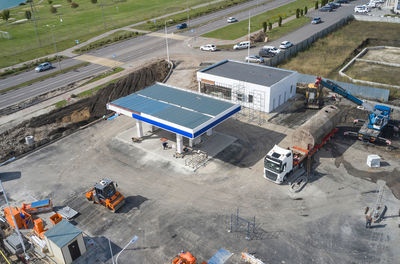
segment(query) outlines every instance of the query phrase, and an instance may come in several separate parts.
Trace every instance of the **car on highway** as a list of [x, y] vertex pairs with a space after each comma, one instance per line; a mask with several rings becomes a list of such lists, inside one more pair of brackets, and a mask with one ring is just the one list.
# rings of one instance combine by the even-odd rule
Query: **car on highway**
[[349, 2], [349, 0], [336, 0], [335, 3], [344, 4], [350, 3]]
[[262, 63], [264, 62], [264, 58], [260, 56], [254, 55], [249, 55], [251, 56], [246, 56], [245, 61], [247, 62], [258, 63]]
[[273, 53], [277, 55], [278, 54], [282, 51], [281, 50], [273, 46], [263, 46], [262, 50], [263, 49], [268, 50]]
[[227, 20], [228, 23], [232, 23], [237, 22], [239, 21], [237, 19], [233, 17], [229, 17]]
[[311, 24], [318, 24], [322, 22], [322, 21], [320, 17], [316, 17], [312, 19], [314, 20], [311, 21]]
[[252, 46], [250, 46], [250, 41], [243, 41], [239, 43], [234, 45], [233, 48], [234, 50], [245, 49], [246, 49]]
[[282, 49], [286, 49], [291, 47], [294, 45], [290, 42], [288, 41], [284, 41], [280, 44], [279, 48]]
[[264, 57], [270, 58], [275, 56], [276, 54], [267, 49], [263, 49], [263, 48], [259, 50], [259, 56]]
[[331, 2], [326, 5], [329, 6], [333, 9], [336, 9], [340, 7], [342, 5], [339, 3]]
[[217, 50], [216, 46], [213, 44], [208, 44], [206, 45], [200, 46], [200, 50], [205, 51], [209, 51], [213, 52]]
[[52, 68], [52, 64], [49, 62], [45, 62], [43, 63], [38, 65], [35, 69], [36, 72], [40, 72], [51, 69]]
[[183, 29], [187, 28], [187, 24], [186, 23], [183, 23], [176, 25], [176, 28], [179, 29]]
[[331, 6], [327, 5], [322, 7], [318, 10], [321, 12], [332, 12], [333, 10], [333, 8]]
[[363, 6], [355, 6], [354, 11], [356, 13], [366, 13], [370, 12], [370, 9], [365, 5], [361, 5]]

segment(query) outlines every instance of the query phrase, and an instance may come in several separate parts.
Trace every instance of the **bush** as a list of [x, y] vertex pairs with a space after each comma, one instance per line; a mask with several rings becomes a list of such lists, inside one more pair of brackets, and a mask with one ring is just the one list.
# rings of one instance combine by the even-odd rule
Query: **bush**
[[316, 11], [319, 7], [319, 4], [317, 0], [315, 3], [315, 9]]
[[26, 12], [25, 10], [25, 16], [28, 20], [31, 19], [31, 11], [27, 10]]
[[91, 0], [92, 5], [93, 4], [96, 4], [97, 2], [97, 0]]
[[67, 0], [68, 3], [71, 3], [73, 1], [71, 0]]
[[10, 11], [8, 9], [4, 9], [0, 14], [0, 16], [1, 16], [3, 20], [8, 21], [8, 20], [10, 17]]
[[300, 15], [303, 16], [303, 9], [300, 10]]
[[79, 5], [77, 3], [73, 2], [71, 4], [71, 8], [77, 8]]
[[305, 5], [304, 11], [304, 15], [306, 15], [308, 11], [307, 5], [306, 7]]
[[267, 22], [264, 21], [262, 24], [264, 34], [267, 30], [267, 25], [268, 27]]
[[272, 29], [272, 23], [270, 21], [268, 24], [268, 30], [271, 31]]
[[48, 4], [52, 5], [51, 4], [54, 2], [52, 0], [48, 0]]
[[300, 10], [298, 9], [296, 9], [296, 18], [300, 18], [299, 17]]
[[282, 18], [283, 17], [279, 16], [278, 25], [280, 28], [282, 25]]
[[50, 7], [50, 12], [54, 14], [57, 13], [57, 8], [53, 6]]

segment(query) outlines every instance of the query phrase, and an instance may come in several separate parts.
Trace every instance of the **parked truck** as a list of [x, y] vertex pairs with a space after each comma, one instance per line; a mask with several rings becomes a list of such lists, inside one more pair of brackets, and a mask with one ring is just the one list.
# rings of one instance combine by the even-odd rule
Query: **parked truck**
[[304, 172], [303, 166], [305, 161], [318, 151], [338, 130], [336, 126], [340, 120], [340, 111], [336, 106], [328, 105], [323, 108], [310, 119], [298, 128], [290, 135], [286, 137], [277, 145], [272, 148], [264, 158], [264, 178], [265, 178], [278, 184], [281, 184], [297, 173], [303, 174]]

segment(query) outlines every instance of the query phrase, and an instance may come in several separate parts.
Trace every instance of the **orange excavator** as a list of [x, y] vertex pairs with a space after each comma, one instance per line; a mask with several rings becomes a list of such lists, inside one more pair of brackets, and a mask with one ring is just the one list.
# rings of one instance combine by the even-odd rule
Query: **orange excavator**
[[125, 202], [125, 197], [118, 191], [116, 189], [113, 181], [107, 179], [103, 179], [98, 183], [96, 183], [94, 187], [85, 194], [87, 200], [92, 201], [97, 204], [101, 204], [115, 213]]
[[[197, 259], [189, 252], [181, 252], [172, 260], [172, 264], [197, 264]], [[201, 264], [206, 264], [208, 263], [203, 261]]]

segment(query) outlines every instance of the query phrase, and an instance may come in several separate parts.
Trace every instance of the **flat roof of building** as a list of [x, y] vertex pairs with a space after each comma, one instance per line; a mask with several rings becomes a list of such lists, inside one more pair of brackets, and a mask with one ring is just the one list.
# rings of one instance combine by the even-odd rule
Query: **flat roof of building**
[[138, 92], [118, 99], [108, 104], [107, 109], [124, 114], [172, 132], [191, 138], [197, 137], [209, 129], [215, 126], [240, 110], [240, 105], [232, 103], [187, 90], [185, 90], [159, 83], [157, 83]]
[[230, 60], [225, 60], [200, 70], [201, 72], [222, 77], [241, 81], [270, 87], [271, 86], [292, 74], [294, 74], [297, 72], [284, 69], [251, 63], [248, 63]]
[[62, 248], [80, 234], [82, 233], [82, 231], [64, 219], [63, 219], [53, 227], [47, 231], [46, 231], [44, 235], [50, 240], [54, 243], [60, 248]]

